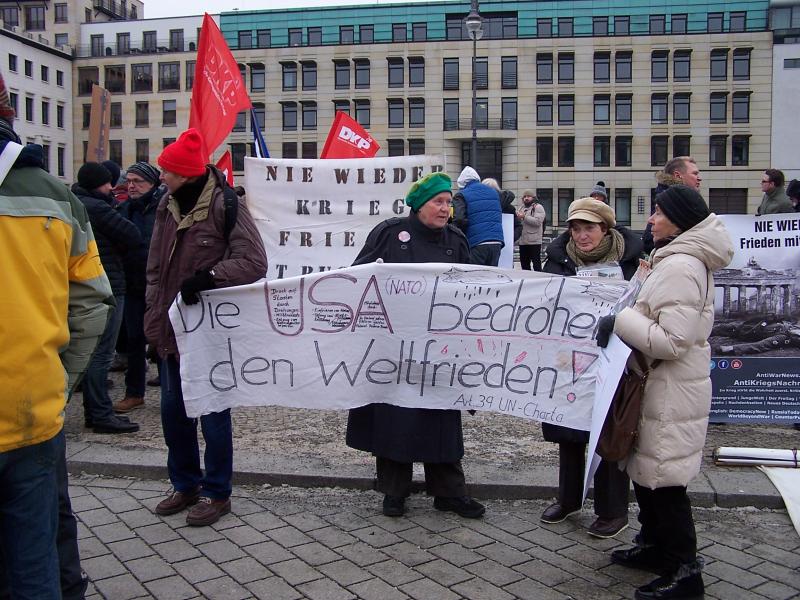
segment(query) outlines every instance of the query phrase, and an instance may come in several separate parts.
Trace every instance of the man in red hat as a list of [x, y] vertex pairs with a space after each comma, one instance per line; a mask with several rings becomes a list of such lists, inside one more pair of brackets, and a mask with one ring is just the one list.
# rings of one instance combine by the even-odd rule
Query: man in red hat
[[[155, 513], [162, 515], [175, 514], [191, 506], [186, 523], [195, 526], [210, 525], [229, 512], [232, 474], [232, 430], [230, 409], [200, 417], [200, 422], [206, 446], [204, 457], [205, 473], [201, 472], [196, 420], [187, 418], [182, 394], [177, 344], [167, 311], [179, 292], [185, 304], [196, 304], [203, 290], [253, 283], [267, 274], [267, 260], [263, 243], [245, 203], [227, 184], [224, 174], [204, 160], [201, 137], [195, 129], [187, 129], [176, 141], [165, 148], [158, 160], [162, 172], [161, 179], [169, 189], [158, 204], [147, 265], [145, 336], [156, 348], [161, 361], [162, 425], [168, 452], [168, 471], [174, 490], [156, 506]], [[226, 225], [226, 197], [236, 200], [236, 219], [231, 230]]]

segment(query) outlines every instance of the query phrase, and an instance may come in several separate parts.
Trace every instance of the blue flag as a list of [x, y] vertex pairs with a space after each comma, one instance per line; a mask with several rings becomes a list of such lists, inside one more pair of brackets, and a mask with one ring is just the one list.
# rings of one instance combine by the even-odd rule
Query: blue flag
[[257, 119], [254, 110], [250, 109], [251, 124], [254, 140], [254, 146], [256, 157], [261, 158], [269, 158], [270, 156]]

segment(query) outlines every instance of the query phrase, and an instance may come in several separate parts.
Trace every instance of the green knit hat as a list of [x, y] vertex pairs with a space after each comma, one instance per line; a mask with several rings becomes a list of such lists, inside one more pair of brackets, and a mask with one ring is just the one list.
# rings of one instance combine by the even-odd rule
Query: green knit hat
[[451, 192], [452, 188], [452, 180], [447, 174], [440, 172], [435, 172], [429, 174], [415, 182], [409, 190], [405, 199], [405, 203], [417, 212], [425, 203], [438, 194], [442, 192]]

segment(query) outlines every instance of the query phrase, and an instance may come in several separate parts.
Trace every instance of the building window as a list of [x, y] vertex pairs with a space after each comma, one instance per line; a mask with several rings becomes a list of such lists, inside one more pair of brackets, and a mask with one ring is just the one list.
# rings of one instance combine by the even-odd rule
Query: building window
[[243, 31], [238, 31], [238, 49], [247, 49], [252, 48], [252, 31], [247, 30]]
[[732, 138], [732, 166], [749, 166], [749, 136], [745, 135], [734, 135]]
[[256, 31], [257, 48], [269, 48], [271, 45], [271, 29], [260, 29]]
[[574, 188], [559, 188], [557, 192], [558, 196], [558, 216], [559, 224], [566, 226], [568, 223], [568, 210], [570, 205], [574, 199]]
[[427, 24], [423, 22], [412, 23], [412, 41], [418, 42], [419, 41], [427, 41]]
[[673, 95], [673, 123], [678, 124], [686, 124], [690, 123], [690, 103], [691, 93], [678, 93]]
[[388, 153], [388, 156], [403, 156], [405, 149], [405, 143], [403, 139], [387, 139], [388, 145], [387, 149]]
[[297, 142], [282, 142], [282, 158], [296, 159], [298, 157], [297, 148]]
[[173, 29], [169, 31], [169, 50], [173, 52], [180, 52], [184, 51], [185, 47], [184, 42], [184, 33], [183, 29]]
[[392, 23], [392, 41], [398, 43], [407, 42], [407, 30], [406, 23]]
[[185, 71], [186, 75], [185, 88], [188, 91], [193, 89], [193, 85], [195, 77], [195, 73], [196, 61], [187, 61], [185, 64]]
[[709, 209], [716, 214], [748, 214], [747, 205], [748, 190], [745, 188], [711, 188], [708, 195], [709, 205]]
[[66, 33], [56, 33], [54, 37], [54, 45], [59, 48], [66, 46], [69, 42], [69, 35]]
[[370, 101], [365, 99], [354, 100], [355, 110], [355, 117], [357, 122], [366, 128], [370, 126], [371, 116]]
[[408, 139], [408, 150], [410, 156], [419, 155], [425, 155], [425, 139]]
[[553, 137], [537, 137], [536, 141], [537, 153], [537, 167], [553, 167]]
[[459, 58], [443, 58], [443, 90], [459, 90]]
[[484, 57], [476, 58], [473, 64], [473, 72], [475, 89], [483, 90], [488, 89], [488, 58]]
[[558, 37], [572, 37], [574, 33], [573, 18], [567, 17], [559, 17], [558, 20]]
[[673, 157], [680, 156], [691, 156], [691, 149], [690, 144], [691, 140], [691, 136], [687, 135], [677, 135], [673, 137]]
[[122, 164], [122, 140], [109, 140], [109, 160], [118, 164]]
[[354, 26], [340, 26], [339, 31], [339, 43], [343, 45], [348, 45], [354, 43]]
[[400, 128], [404, 127], [404, 103], [402, 99], [388, 99], [388, 127], [393, 128]]
[[458, 130], [459, 126], [459, 101], [456, 99], [444, 99], [443, 104], [443, 131], [451, 131]]
[[87, 130], [90, 126], [91, 116], [91, 104], [82, 104], [82, 128]]
[[138, 139], [135, 141], [136, 155], [136, 162], [147, 162], [150, 160], [149, 143], [149, 139]]
[[359, 39], [361, 44], [369, 44], [374, 42], [374, 25], [359, 25]]
[[597, 95], [597, 93], [594, 97], [594, 124], [610, 124], [610, 96], [606, 94]]
[[617, 94], [615, 98], [615, 124], [630, 124], [632, 121], [632, 95], [628, 94]]
[[723, 123], [727, 122], [727, 92], [715, 92], [710, 94], [710, 107], [709, 112], [710, 114], [709, 119], [711, 123]]
[[57, 146], [57, 174], [60, 178], [65, 176], [66, 150], [64, 146]]
[[317, 128], [317, 103], [312, 101], [301, 102], [302, 110], [302, 126], [303, 130], [312, 130]]
[[536, 55], [537, 83], [542, 84], [548, 84], [553, 82], [553, 55], [549, 53], [540, 53]]
[[64, 72], [60, 70], [56, 70], [56, 85], [60, 87], [63, 87], [64, 83]]
[[800, 58], [788, 58], [783, 60], [783, 69], [796, 69], [800, 68]]
[[116, 33], [117, 53], [119, 55], [130, 54], [130, 35], [129, 31], [124, 33]]
[[558, 139], [558, 167], [574, 167], [574, 146], [575, 138], [572, 136], [560, 136]]
[[610, 82], [610, 52], [595, 52], [593, 61], [594, 83], [606, 83]]
[[708, 33], [719, 33], [723, 31], [723, 21], [724, 13], [720, 12], [713, 13], [708, 13], [707, 20], [707, 29]]
[[162, 126], [175, 126], [177, 123], [177, 113], [176, 100], [162, 100]]
[[297, 131], [297, 104], [294, 102], [284, 102], [282, 105], [282, 129], [285, 131]]
[[388, 87], [403, 87], [405, 83], [404, 76], [404, 63], [403, 58], [393, 57], [387, 58], [388, 68]]
[[344, 59], [334, 60], [335, 85], [335, 89], [350, 89], [350, 64], [348, 60]]
[[592, 21], [593, 27], [593, 36], [608, 36], [608, 17], [593, 17]]
[[24, 73], [26, 77], [33, 77], [33, 62], [29, 60], [25, 60], [24, 63]]
[[550, 188], [536, 188], [536, 200], [543, 208], [549, 220], [553, 221], [553, 190]]
[[732, 122], [737, 123], [745, 123], [749, 122], [750, 92], [734, 92], [732, 99]]
[[166, 137], [168, 138], [162, 138], [162, 150], [168, 146], [176, 141], [176, 138], [170, 137]]
[[653, 51], [651, 55], [651, 81], [656, 82], [664, 82], [668, 80], [668, 61], [669, 51]]
[[715, 135], [710, 137], [709, 146], [709, 166], [726, 166], [727, 162], [726, 158], [727, 150], [727, 136], [723, 135]]
[[[50, 114], [50, 105], [49, 101], [44, 101], [44, 99], [41, 103], [41, 121], [43, 125], [49, 125], [50, 119], [49, 112]], [[111, 106], [112, 110], [112, 119], [113, 117], [113, 112], [114, 104], [118, 104], [113, 102]], [[121, 106], [119, 106], [120, 110], [119, 113], [121, 122]]]
[[665, 15], [650, 15], [649, 20], [649, 33], [653, 35], [665, 34]]
[[651, 166], [661, 166], [665, 165], [668, 159], [668, 136], [651, 136]]
[[25, 6], [25, 29], [28, 31], [41, 31], [45, 29], [45, 6]]
[[152, 64], [134, 64], [131, 68], [131, 92], [152, 92], [153, 87], [152, 68]]
[[321, 27], [309, 27], [307, 30], [307, 38], [309, 46], [317, 46], [322, 45], [322, 32]]
[[48, 82], [49, 80], [49, 67], [45, 65], [41, 65], [40, 70], [40, 76], [42, 81], [44, 82]]
[[651, 95], [651, 123], [656, 124], [664, 124], [668, 123], [668, 94], [663, 94], [659, 93]]
[[574, 53], [558, 53], [558, 83], [574, 83]]
[[180, 91], [180, 62], [171, 62], [169, 63], [159, 63], [159, 91]]
[[350, 115], [350, 100], [333, 100], [334, 108], [335, 113], [339, 112], [343, 112]]
[[256, 126], [259, 130], [259, 131], [263, 131], [265, 127], [266, 117], [266, 113], [265, 104], [257, 102], [252, 104], [253, 114], [255, 118]]
[[409, 83], [409, 87], [421, 87], [425, 85], [425, 64], [424, 57], [408, 57]]
[[610, 137], [606, 136], [596, 136], [594, 140], [593, 163], [595, 167], [606, 167], [610, 166]]
[[252, 92], [265, 91], [265, 68], [263, 64], [259, 63], [254, 63], [249, 65], [250, 69], [250, 88]]
[[728, 49], [715, 49], [711, 51], [710, 62], [710, 80], [727, 80], [727, 63]]
[[58, 128], [64, 128], [64, 105], [60, 104], [57, 104], [56, 109], [56, 119]]
[[302, 46], [302, 29], [298, 28], [290, 28], [288, 31], [288, 41], [290, 47], [297, 47]]
[[537, 107], [537, 125], [543, 126], [553, 124], [553, 99], [552, 95], [538, 95], [536, 107]]
[[673, 81], [690, 81], [691, 75], [691, 50], [676, 50], [673, 55]]
[[110, 118], [109, 120], [110, 124], [110, 128], [122, 128], [122, 104], [119, 102], [112, 102], [110, 105]]
[[729, 31], [731, 32], [742, 32], [746, 31], [746, 12], [730, 12]]
[[125, 65], [110, 65], [105, 67], [105, 87], [109, 92], [114, 93], [122, 94], [126, 92], [125, 69]]
[[673, 14], [671, 17], [671, 34], [683, 34], [687, 33], [687, 14]]
[[631, 202], [632, 194], [630, 188], [619, 188], [614, 191], [614, 208], [616, 219], [618, 225], [629, 226], [631, 225]]
[[615, 166], [620, 167], [630, 167], [632, 163], [632, 136], [617, 136], [615, 139]]
[[34, 97], [25, 97], [25, 117], [26, 121], [30, 122], [34, 121]]
[[281, 63], [282, 69], [282, 91], [293, 91], [297, 89], [297, 65], [293, 62]]
[[92, 85], [96, 84], [99, 85], [99, 67], [78, 67], [78, 95], [91, 95], [92, 91]]
[[511, 130], [517, 130], [517, 98], [502, 98], [501, 109], [502, 129]]
[[541, 19], [537, 19], [537, 37], [542, 38], [547, 38], [552, 37], [552, 19]]
[[626, 36], [630, 34], [630, 16], [614, 16], [614, 34], [618, 36]]
[[306, 142], [302, 142], [301, 149], [302, 147], [302, 158], [312, 160], [317, 158], [317, 143], [312, 141], [313, 142], [304, 141]]
[[145, 52], [155, 52], [157, 47], [157, 31], [143, 31], [143, 42], [142, 47]]
[[302, 61], [302, 86], [303, 90], [317, 90], [317, 64], [313, 61]]
[[501, 87], [504, 89], [517, 89], [517, 57], [501, 57]]
[[750, 65], [751, 49], [735, 49], [733, 53], [733, 62], [732, 75], [734, 80], [746, 80], [750, 79]]
[[421, 98], [409, 98], [408, 101], [409, 123], [409, 127], [416, 128], [425, 127], [425, 100]]
[[135, 127], [149, 127], [149, 102], [145, 101], [141, 102], [135, 102]]
[[244, 171], [244, 160], [246, 153], [246, 144], [242, 143], [232, 143], [230, 146], [232, 169], [235, 171]]
[[615, 79], [617, 83], [628, 83], [632, 81], [632, 52], [628, 51], [619, 51], [615, 53]]
[[355, 88], [359, 89], [370, 88], [370, 61], [367, 59], [354, 59], [355, 77]]

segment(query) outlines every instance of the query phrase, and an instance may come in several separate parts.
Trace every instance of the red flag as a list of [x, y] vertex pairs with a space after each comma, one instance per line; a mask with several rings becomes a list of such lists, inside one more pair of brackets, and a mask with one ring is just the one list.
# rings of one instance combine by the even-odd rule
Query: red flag
[[197, 129], [205, 141], [207, 159], [232, 130], [236, 120], [237, 113], [252, 106], [237, 64], [214, 20], [206, 12], [203, 22], [197, 56], [195, 80], [190, 105], [189, 127]]
[[226, 177], [228, 183], [232, 188], [234, 185], [232, 159], [230, 151], [226, 151], [220, 158], [215, 165]]
[[339, 158], [369, 158], [375, 156], [380, 147], [377, 143], [361, 125], [344, 112], [338, 111], [336, 115], [321, 154], [320, 158], [324, 159]]

